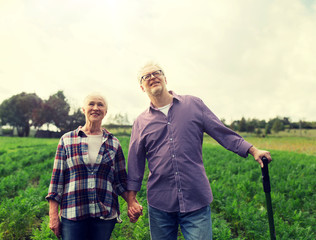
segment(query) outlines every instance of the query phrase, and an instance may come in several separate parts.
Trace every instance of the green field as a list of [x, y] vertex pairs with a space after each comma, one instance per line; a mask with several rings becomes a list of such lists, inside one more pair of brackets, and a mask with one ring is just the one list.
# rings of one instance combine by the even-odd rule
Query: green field
[[[48, 227], [48, 204], [45, 200], [50, 179], [58, 139], [13, 138], [0, 136], [0, 239], [31, 239], [35, 240], [56, 239]], [[269, 239], [268, 219], [265, 204], [265, 197], [261, 181], [261, 171], [259, 165], [250, 157], [244, 159], [224, 149], [209, 138], [205, 137], [203, 151], [205, 166], [213, 192], [214, 200], [211, 205], [213, 226], [213, 239], [246, 239], [265, 240]], [[246, 139], [259, 148], [263, 148], [271, 151], [273, 160], [269, 167], [271, 183], [271, 193], [277, 239], [316, 239], [315, 218], [315, 197], [316, 181], [315, 177], [316, 163], [316, 146], [314, 137], [307, 137], [276, 136], [265, 138], [246, 137]], [[150, 239], [148, 225], [145, 181], [138, 198], [144, 207], [144, 214], [135, 225], [129, 222], [126, 213], [126, 204], [120, 198], [123, 223], [117, 224], [112, 235], [112, 239], [128, 240], [133, 239], [141, 240]], [[128, 148], [129, 137], [119, 137], [126, 157]], [[179, 233], [179, 240], [183, 238]]]

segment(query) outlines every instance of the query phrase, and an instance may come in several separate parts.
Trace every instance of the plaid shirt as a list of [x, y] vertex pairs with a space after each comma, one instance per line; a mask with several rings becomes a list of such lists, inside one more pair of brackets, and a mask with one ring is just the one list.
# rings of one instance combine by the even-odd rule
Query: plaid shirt
[[126, 190], [127, 178], [124, 155], [119, 140], [103, 128], [103, 138], [101, 147], [94, 165], [89, 164], [87, 137], [80, 127], [77, 129], [67, 133], [61, 137], [57, 148], [51, 180], [48, 193], [46, 197], [47, 200], [51, 199], [56, 201], [60, 204], [61, 216], [67, 219], [74, 220], [81, 220], [90, 217], [95, 217], [112, 218], [119, 214], [119, 208], [118, 195], [121, 195]]

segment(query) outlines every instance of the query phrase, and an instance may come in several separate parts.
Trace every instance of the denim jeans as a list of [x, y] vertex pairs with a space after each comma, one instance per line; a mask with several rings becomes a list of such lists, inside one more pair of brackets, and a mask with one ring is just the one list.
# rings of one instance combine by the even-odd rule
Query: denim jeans
[[195, 211], [186, 213], [174, 212], [170, 213], [159, 210], [148, 205], [149, 218], [151, 237], [152, 240], [177, 240], [178, 229], [179, 224], [183, 235], [186, 240], [212, 240], [212, 229], [211, 212], [209, 204], [208, 206], [202, 208]]
[[116, 219], [110, 220], [104, 220], [97, 218], [89, 218], [84, 220], [78, 221], [73, 221], [63, 218], [61, 219], [62, 227], [62, 239], [65, 240], [109, 240], [112, 232], [116, 223]]

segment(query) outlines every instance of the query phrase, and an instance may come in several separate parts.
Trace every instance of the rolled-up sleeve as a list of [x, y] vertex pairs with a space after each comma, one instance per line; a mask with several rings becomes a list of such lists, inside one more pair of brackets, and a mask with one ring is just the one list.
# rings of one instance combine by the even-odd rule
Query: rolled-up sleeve
[[242, 138], [242, 137], [232, 130], [224, 125], [212, 111], [204, 104], [201, 99], [200, 105], [203, 113], [203, 121], [204, 131], [213, 138], [226, 149], [238, 154], [239, 155], [244, 158], [248, 156], [248, 150], [252, 145]]
[[141, 132], [138, 127], [138, 124], [135, 120], [132, 130], [129, 148], [128, 159], [128, 180], [127, 189], [133, 191], [139, 191], [141, 188], [146, 162], [146, 153], [145, 146], [144, 146]]
[[64, 170], [66, 158], [66, 152], [64, 146], [62, 138], [59, 142], [56, 152], [53, 169], [51, 180], [48, 192], [48, 195], [46, 196], [46, 200], [50, 200], [51, 199], [56, 201], [60, 203], [62, 198], [62, 196], [64, 189]]

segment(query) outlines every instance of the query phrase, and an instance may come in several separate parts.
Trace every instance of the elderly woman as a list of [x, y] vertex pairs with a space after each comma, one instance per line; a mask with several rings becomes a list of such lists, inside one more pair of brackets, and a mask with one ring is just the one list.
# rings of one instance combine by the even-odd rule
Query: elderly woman
[[[118, 195], [121, 195], [127, 202], [128, 196], [126, 189], [127, 178], [124, 155], [118, 139], [105, 129], [102, 129], [101, 124], [107, 112], [107, 103], [104, 97], [99, 94], [91, 94], [86, 97], [82, 108], [86, 121], [85, 125], [67, 133], [62, 136], [59, 142], [56, 153], [51, 181], [48, 194], [46, 198], [49, 202], [50, 227], [58, 238], [62, 236], [63, 240], [81, 240], [79, 239], [104, 240], [109, 239], [116, 223], [121, 221], [119, 217], [120, 213], [119, 208]], [[138, 204], [139, 216], [141, 213], [141, 206]], [[60, 214], [58, 214], [58, 207], [60, 207]], [[131, 205], [136, 206], [134, 201]]]

